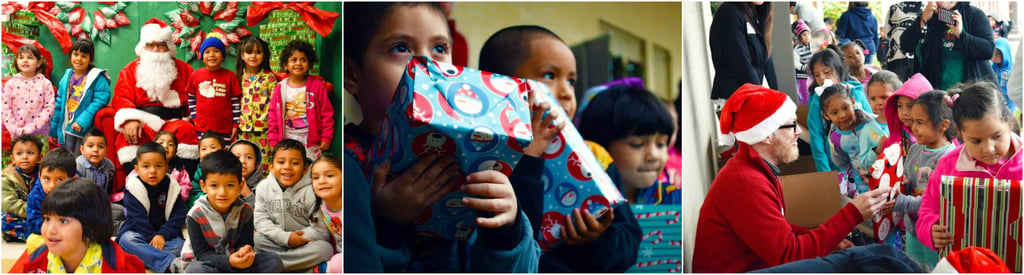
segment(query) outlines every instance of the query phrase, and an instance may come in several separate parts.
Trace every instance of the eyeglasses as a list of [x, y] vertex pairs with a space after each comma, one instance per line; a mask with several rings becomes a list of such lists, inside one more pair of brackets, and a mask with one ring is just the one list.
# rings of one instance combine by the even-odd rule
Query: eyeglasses
[[782, 125], [779, 127], [779, 129], [792, 128], [794, 133], [796, 133], [796, 131], [798, 124], [794, 123], [790, 124]]

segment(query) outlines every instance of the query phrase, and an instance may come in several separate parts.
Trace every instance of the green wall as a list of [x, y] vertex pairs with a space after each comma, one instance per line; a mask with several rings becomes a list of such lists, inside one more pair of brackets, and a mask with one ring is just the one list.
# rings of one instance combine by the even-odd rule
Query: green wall
[[[108, 74], [116, 84], [121, 68], [137, 58], [134, 49], [139, 40], [139, 31], [143, 23], [155, 17], [170, 23], [164, 13], [176, 9], [179, 2], [129, 2], [124, 12], [132, 24], [114, 29], [111, 33], [111, 46], [99, 41], [94, 41], [96, 46], [96, 59], [94, 63], [97, 67], [109, 70]], [[336, 86], [334, 93], [331, 98], [336, 110], [335, 120], [338, 124], [335, 131], [335, 140], [330, 151], [339, 155], [342, 151], [341, 141], [342, 101], [342, 54], [340, 50], [342, 43], [341, 26], [343, 21], [340, 15], [335, 22], [334, 29], [326, 38], [317, 36], [317, 49], [320, 56], [320, 75]], [[53, 53], [53, 68], [51, 80], [55, 83], [60, 80], [65, 69], [69, 67], [67, 57], [47, 28], [41, 26], [40, 35], [40, 43]], [[342, 13], [342, 2], [315, 2], [314, 7], [327, 11]], [[201, 30], [207, 33], [216, 27], [211, 16], [201, 15]], [[80, 4], [92, 17], [92, 11], [106, 5], [94, 2], [84, 2]], [[236, 56], [226, 56], [223, 67], [234, 70], [236, 62]], [[248, 28], [254, 35], [258, 35], [260, 27], [266, 24], [266, 18], [260, 25]], [[202, 68], [202, 63], [196, 59], [189, 63], [194, 69]], [[251, 2], [239, 2], [239, 10], [247, 9]], [[183, 59], [185, 49], [179, 49], [176, 56]]]

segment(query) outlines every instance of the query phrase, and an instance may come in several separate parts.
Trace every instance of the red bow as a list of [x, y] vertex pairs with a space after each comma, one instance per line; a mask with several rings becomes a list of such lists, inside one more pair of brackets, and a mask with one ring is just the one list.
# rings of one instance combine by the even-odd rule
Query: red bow
[[[29, 39], [9, 32], [5, 27], [2, 31], [2, 43], [15, 52], [23, 45], [31, 45], [35, 46], [46, 60], [46, 64], [52, 68], [53, 65], [51, 53], [36, 40]], [[51, 70], [49, 69], [43, 71], [44, 73], [49, 79]]]
[[58, 42], [65, 54], [70, 50], [72, 41], [70, 35], [64, 25], [55, 15], [50, 13], [50, 10], [55, 8], [53, 2], [29, 2], [27, 7], [15, 2], [10, 2], [3, 4], [0, 14], [8, 15], [20, 10], [28, 10], [34, 13], [38, 21], [47, 26]]
[[264, 20], [270, 11], [281, 9], [290, 9], [298, 12], [302, 18], [309, 26], [312, 29], [323, 37], [328, 36], [332, 30], [336, 20], [340, 15], [337, 13], [321, 10], [314, 7], [312, 2], [294, 2], [290, 3], [274, 2], [253, 2], [246, 12], [247, 16], [247, 25], [251, 27], [255, 26]]

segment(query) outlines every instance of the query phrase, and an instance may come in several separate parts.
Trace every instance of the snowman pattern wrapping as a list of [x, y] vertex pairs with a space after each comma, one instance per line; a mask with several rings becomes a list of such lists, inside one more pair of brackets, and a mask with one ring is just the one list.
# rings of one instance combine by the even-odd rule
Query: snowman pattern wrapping
[[[463, 205], [460, 199], [467, 195], [460, 191], [465, 175], [482, 170], [495, 170], [509, 176], [532, 139], [529, 98], [530, 92], [538, 93], [535, 104], [545, 101], [555, 102], [546, 86], [540, 83], [433, 61], [425, 57], [415, 56], [410, 60], [381, 130], [370, 151], [370, 168], [391, 159], [392, 171], [403, 171], [427, 154], [454, 155], [460, 169], [459, 183], [433, 205], [422, 213], [413, 221], [418, 235], [463, 240], [470, 238], [476, 227], [476, 211]], [[604, 172], [571, 123], [548, 146], [542, 156], [546, 164], [543, 174], [545, 214], [540, 222], [544, 232], [535, 237], [543, 249], [561, 244], [561, 230], [566, 222], [565, 215], [578, 207], [600, 216], [625, 201], [609, 177]], [[550, 104], [554, 107], [548, 112], [558, 112], [559, 117], [567, 117], [558, 104]]]
[[[869, 169], [869, 173], [868, 182], [870, 189], [874, 190], [883, 186], [888, 186], [890, 190], [886, 200], [894, 200], [902, 191], [904, 174], [903, 157], [900, 143], [894, 143], [884, 149], [882, 153]], [[879, 213], [873, 216], [873, 227], [874, 233], [880, 243], [895, 229], [895, 224], [892, 213], [884, 214]]]

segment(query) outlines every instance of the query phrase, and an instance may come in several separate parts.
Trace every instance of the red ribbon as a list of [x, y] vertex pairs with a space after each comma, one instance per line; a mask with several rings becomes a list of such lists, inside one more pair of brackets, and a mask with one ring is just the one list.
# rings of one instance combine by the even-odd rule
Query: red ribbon
[[54, 2], [29, 2], [28, 7], [22, 5], [15, 2], [9, 2], [4, 4], [0, 13], [8, 15], [20, 10], [28, 10], [34, 13], [38, 21], [47, 26], [58, 42], [65, 54], [69, 51], [72, 43], [70, 34], [61, 21], [57, 17], [47, 11], [54, 6]]
[[303, 21], [312, 29], [323, 37], [328, 36], [332, 30], [336, 20], [340, 15], [337, 13], [321, 10], [314, 7], [312, 2], [293, 2], [289, 3], [277, 2], [254, 2], [248, 7], [247, 14], [247, 25], [251, 27], [255, 26], [264, 20], [270, 11], [281, 9], [290, 9], [298, 12]]
[[4, 45], [16, 53], [19, 48], [24, 45], [33, 45], [39, 50], [46, 61], [46, 64], [50, 67], [46, 70], [44, 70], [44, 73], [49, 79], [53, 66], [51, 53], [36, 40], [29, 39], [9, 32], [5, 27], [2, 31], [2, 36], [0, 39]]

